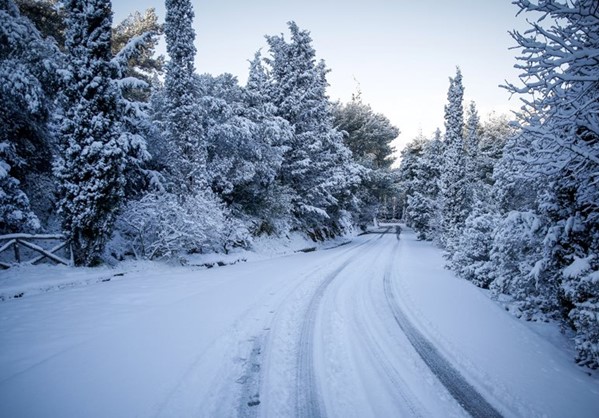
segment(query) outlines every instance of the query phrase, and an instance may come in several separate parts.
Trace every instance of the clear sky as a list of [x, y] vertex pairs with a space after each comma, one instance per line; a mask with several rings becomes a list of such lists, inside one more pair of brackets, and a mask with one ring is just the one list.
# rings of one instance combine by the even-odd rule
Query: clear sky
[[[375, 111], [385, 114], [402, 132], [395, 146], [399, 149], [417, 135], [420, 129], [427, 136], [438, 127], [443, 128], [443, 113], [449, 77], [454, 74], [456, 64], [461, 67], [464, 79], [466, 101], [475, 100], [483, 118], [491, 111], [506, 112], [520, 107], [519, 100], [498, 87], [505, 79], [516, 81], [518, 72], [513, 68], [517, 51], [508, 49], [515, 44], [507, 30], [526, 28], [524, 16], [516, 18], [517, 8], [508, 0], [217, 0], [192, 0], [195, 14], [196, 45], [197, 49], [196, 66], [198, 72], [216, 75], [225, 72], [233, 73], [243, 85], [247, 78], [248, 61], [260, 47], [267, 51], [263, 35], [284, 33], [288, 36], [286, 22], [293, 19], [302, 29], [311, 31], [318, 58], [324, 59], [329, 69], [329, 95], [334, 100], [348, 101], [356, 90], [356, 80], [360, 83], [363, 100], [371, 105]], [[154, 7], [162, 21], [165, 14], [163, 1], [113, 0], [114, 20], [118, 22], [134, 11]]]

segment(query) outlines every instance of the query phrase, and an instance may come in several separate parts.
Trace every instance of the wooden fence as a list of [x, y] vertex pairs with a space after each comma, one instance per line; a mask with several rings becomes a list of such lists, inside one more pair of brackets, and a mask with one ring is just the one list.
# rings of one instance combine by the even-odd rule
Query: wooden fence
[[[73, 265], [73, 259], [72, 250], [67, 239], [63, 235], [41, 234], [31, 234], [18, 233], [14, 234], [0, 235], [0, 254], [8, 250], [12, 247], [14, 254], [15, 263], [37, 264], [45, 259], [51, 260], [58, 264]], [[40, 254], [29, 260], [23, 261], [22, 259], [21, 246]], [[50, 249], [46, 249], [30, 241], [59, 241], [59, 243]], [[68, 252], [70, 255], [69, 260], [54, 254], [68, 246], [69, 248]], [[14, 263], [0, 261], [0, 268], [6, 269], [11, 267]]]

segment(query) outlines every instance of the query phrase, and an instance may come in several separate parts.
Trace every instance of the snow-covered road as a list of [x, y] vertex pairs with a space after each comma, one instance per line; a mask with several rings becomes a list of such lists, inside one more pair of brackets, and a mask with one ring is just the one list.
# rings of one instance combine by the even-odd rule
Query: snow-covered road
[[418, 242], [408, 229], [398, 242], [394, 234], [368, 234], [338, 248], [207, 270], [158, 267], [152, 271], [135, 271], [113, 280], [0, 302], [0, 417], [261, 417], [460, 417], [464, 416], [591, 417], [599, 416], [599, 380], [573, 364], [570, 354], [561, 348], [559, 336], [551, 341], [510, 315], [478, 289], [443, 269], [442, 253], [428, 243]]

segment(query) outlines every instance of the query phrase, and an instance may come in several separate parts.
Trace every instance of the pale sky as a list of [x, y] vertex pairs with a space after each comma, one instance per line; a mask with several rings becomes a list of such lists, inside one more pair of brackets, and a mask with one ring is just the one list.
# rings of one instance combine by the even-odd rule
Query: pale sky
[[[504, 112], [521, 107], [519, 100], [497, 86], [507, 80], [516, 81], [518, 72], [513, 68], [517, 51], [508, 49], [515, 44], [507, 30], [526, 28], [525, 16], [515, 17], [518, 9], [508, 0], [293, 0], [192, 0], [195, 14], [194, 28], [196, 32], [196, 68], [199, 73], [220, 74], [227, 71], [238, 77], [241, 84], [245, 84], [249, 60], [260, 47], [267, 52], [264, 36], [283, 33], [289, 38], [286, 22], [293, 20], [303, 29], [310, 30], [318, 58], [323, 58], [330, 69], [328, 95], [334, 100], [348, 101], [356, 90], [356, 79], [360, 83], [363, 100], [376, 111], [384, 114], [402, 131], [395, 146], [400, 149], [420, 132], [429, 135], [438, 127], [443, 128], [443, 111], [448, 85], [448, 77], [454, 75], [456, 64], [461, 67], [464, 79], [466, 101], [475, 100], [482, 118], [492, 111]], [[114, 20], [118, 22], [134, 11], [154, 7], [162, 22], [165, 15], [163, 1], [113, 0]]]

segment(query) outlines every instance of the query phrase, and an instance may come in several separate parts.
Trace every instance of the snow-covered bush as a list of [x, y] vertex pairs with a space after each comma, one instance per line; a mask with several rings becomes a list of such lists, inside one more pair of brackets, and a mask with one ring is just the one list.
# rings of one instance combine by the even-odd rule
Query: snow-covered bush
[[569, 313], [569, 319], [575, 324], [576, 330], [575, 342], [577, 351], [577, 363], [597, 369], [599, 362], [599, 255], [591, 254], [584, 258], [573, 257], [569, 266], [564, 269], [562, 288], [566, 297], [570, 299], [574, 306]]
[[542, 308], [541, 299], [545, 299], [542, 283], [544, 268], [542, 260], [542, 246], [544, 235], [544, 225], [540, 218], [533, 212], [526, 212], [512, 211], [503, 219], [499, 223], [495, 231], [492, 247], [490, 251], [491, 268], [489, 273], [492, 280], [489, 287], [495, 295], [504, 294], [513, 297], [519, 310], [529, 319], [537, 317]]
[[210, 251], [228, 251], [235, 246], [247, 246], [249, 242], [247, 230], [241, 222], [228, 216], [222, 205], [210, 191], [182, 198], [170, 193], [148, 193], [139, 200], [129, 202], [117, 220], [117, 232], [128, 242], [128, 249], [138, 258], [170, 258], [190, 253], [200, 253]]
[[492, 278], [491, 273], [490, 254], [493, 243], [493, 233], [497, 224], [497, 217], [488, 213], [472, 213], [466, 220], [464, 229], [459, 241], [456, 251], [451, 260], [451, 267], [459, 276], [472, 282], [476, 285], [483, 288], [488, 288]]

